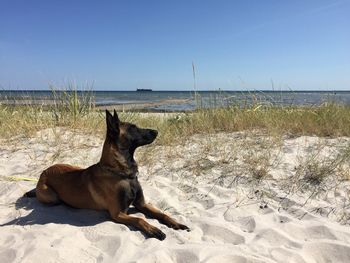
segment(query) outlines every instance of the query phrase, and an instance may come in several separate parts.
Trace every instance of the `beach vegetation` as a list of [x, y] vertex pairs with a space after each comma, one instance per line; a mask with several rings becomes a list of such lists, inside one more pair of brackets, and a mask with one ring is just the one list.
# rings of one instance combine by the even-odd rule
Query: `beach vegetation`
[[[157, 144], [169, 144], [183, 140], [194, 134], [207, 134], [221, 132], [230, 132], [259, 130], [269, 135], [285, 135], [292, 136], [311, 135], [325, 137], [350, 136], [350, 106], [330, 102], [314, 106], [297, 106], [265, 105], [261, 102], [254, 104], [248, 104], [244, 107], [232, 104], [226, 107], [199, 108], [192, 112], [178, 113], [154, 113], [154, 114], [130, 111], [121, 113], [121, 120], [134, 122], [140, 126], [158, 129], [160, 133]], [[56, 89], [52, 87], [52, 97], [49, 104], [2, 103], [0, 97], [0, 138], [6, 138], [18, 135], [29, 135], [36, 131], [46, 128], [57, 127], [79, 128], [83, 131], [104, 135], [104, 109], [95, 106], [93, 91], [79, 92], [76, 86], [71, 85], [66, 89]], [[219, 106], [222, 102], [216, 102]]]

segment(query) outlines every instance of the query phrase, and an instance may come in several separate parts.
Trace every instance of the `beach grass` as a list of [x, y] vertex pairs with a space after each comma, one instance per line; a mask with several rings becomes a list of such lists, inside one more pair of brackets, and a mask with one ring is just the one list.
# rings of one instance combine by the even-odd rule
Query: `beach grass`
[[[133, 122], [143, 127], [156, 128], [160, 134], [158, 144], [166, 144], [185, 139], [194, 134], [205, 134], [212, 133], [259, 130], [266, 134], [279, 136], [284, 135], [294, 136], [309, 135], [324, 137], [350, 136], [350, 106], [332, 103], [324, 103], [316, 106], [268, 106], [261, 104], [256, 104], [244, 107], [232, 106], [222, 108], [198, 109], [194, 111], [185, 113], [161, 113], [151, 114], [147, 113], [125, 112], [120, 113], [120, 119], [124, 121]], [[96, 108], [93, 103], [92, 93], [84, 97], [74, 91], [54, 93], [53, 103], [49, 105], [0, 105], [0, 137], [5, 139], [17, 135], [29, 136], [39, 130], [56, 127], [65, 127], [93, 133], [103, 136], [105, 128], [104, 111]]]
[[301, 107], [262, 106], [258, 105], [245, 108], [231, 107], [220, 109], [205, 109], [199, 110], [194, 113], [176, 117], [168, 121], [167, 125], [171, 127], [170, 130], [178, 132], [182, 136], [190, 135], [200, 133], [228, 132], [260, 129], [269, 134], [279, 134], [301, 136], [299, 135], [332, 136], [346, 136], [350, 135], [350, 107], [334, 104], [323, 104], [323, 105], [311, 107]]

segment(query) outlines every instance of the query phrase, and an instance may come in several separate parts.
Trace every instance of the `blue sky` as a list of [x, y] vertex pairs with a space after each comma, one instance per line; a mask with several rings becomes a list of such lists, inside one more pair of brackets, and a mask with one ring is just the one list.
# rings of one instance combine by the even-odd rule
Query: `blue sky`
[[87, 83], [100, 90], [133, 90], [137, 88], [151, 88], [155, 90], [193, 90], [192, 61], [195, 63], [198, 89], [213, 90], [271, 89], [273, 81], [275, 89], [305, 90], [303, 89], [350, 90], [350, 0], [297, 0], [293, 1], [263, 0], [172, 1], [168, 0], [158, 1], [25, 1], [8, 1], [0, 0], [0, 89], [48, 89], [49, 83], [59, 86], [74, 80], [81, 88]]

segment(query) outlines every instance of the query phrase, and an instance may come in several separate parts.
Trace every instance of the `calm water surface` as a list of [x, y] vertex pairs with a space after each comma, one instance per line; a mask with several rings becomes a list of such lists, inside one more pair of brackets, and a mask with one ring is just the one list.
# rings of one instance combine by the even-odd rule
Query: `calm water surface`
[[[78, 91], [79, 96], [92, 95], [94, 101], [97, 106], [131, 104], [145, 104], [144, 109], [160, 111], [181, 111], [192, 110], [199, 106], [204, 108], [217, 107], [223, 107], [233, 105], [238, 105], [243, 106], [255, 103], [271, 105], [318, 105], [327, 102], [336, 102], [350, 105], [350, 91], [278, 91], [199, 91], [196, 96], [193, 91], [152, 91], [148, 92], [126, 91]], [[38, 104], [51, 101], [54, 97], [52, 91], [12, 91], [4, 90], [0, 92], [0, 102], [10, 104], [23, 102], [24, 103]], [[156, 104], [160, 101], [159, 105], [146, 105], [149, 104]]]

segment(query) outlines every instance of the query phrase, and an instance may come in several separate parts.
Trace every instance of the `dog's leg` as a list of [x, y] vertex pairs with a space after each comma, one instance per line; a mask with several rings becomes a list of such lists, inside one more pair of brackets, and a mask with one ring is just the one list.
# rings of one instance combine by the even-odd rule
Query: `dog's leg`
[[152, 238], [156, 238], [160, 240], [164, 240], [166, 236], [161, 230], [155, 227], [148, 223], [143, 219], [142, 218], [134, 217], [122, 212], [116, 213], [116, 211], [109, 211], [111, 215], [113, 220], [119, 223], [127, 225], [132, 226], [144, 232], [147, 236]]
[[37, 198], [40, 202], [52, 205], [56, 205], [61, 203], [61, 202], [56, 192], [50, 187], [45, 184], [40, 183], [40, 180], [36, 189], [36, 196]]
[[35, 190], [36, 194], [36, 197], [40, 202], [52, 205], [56, 205], [61, 203], [61, 199], [60, 201], [58, 194], [55, 191], [55, 190], [50, 187], [47, 183], [47, 178], [50, 167], [41, 174]]
[[181, 229], [182, 230], [189, 230], [189, 228], [185, 225], [181, 224], [177, 222], [172, 218], [151, 205], [150, 204], [136, 205], [135, 203], [135, 208], [147, 216], [154, 218], [158, 220], [162, 223], [173, 229], [177, 230]]
[[143, 194], [141, 190], [133, 204], [134, 204], [135, 208], [147, 216], [157, 219], [157, 220], [171, 228], [178, 230], [180, 229], [189, 231], [190, 229], [185, 225], [181, 224], [177, 222], [172, 218], [151, 205], [145, 203]]

